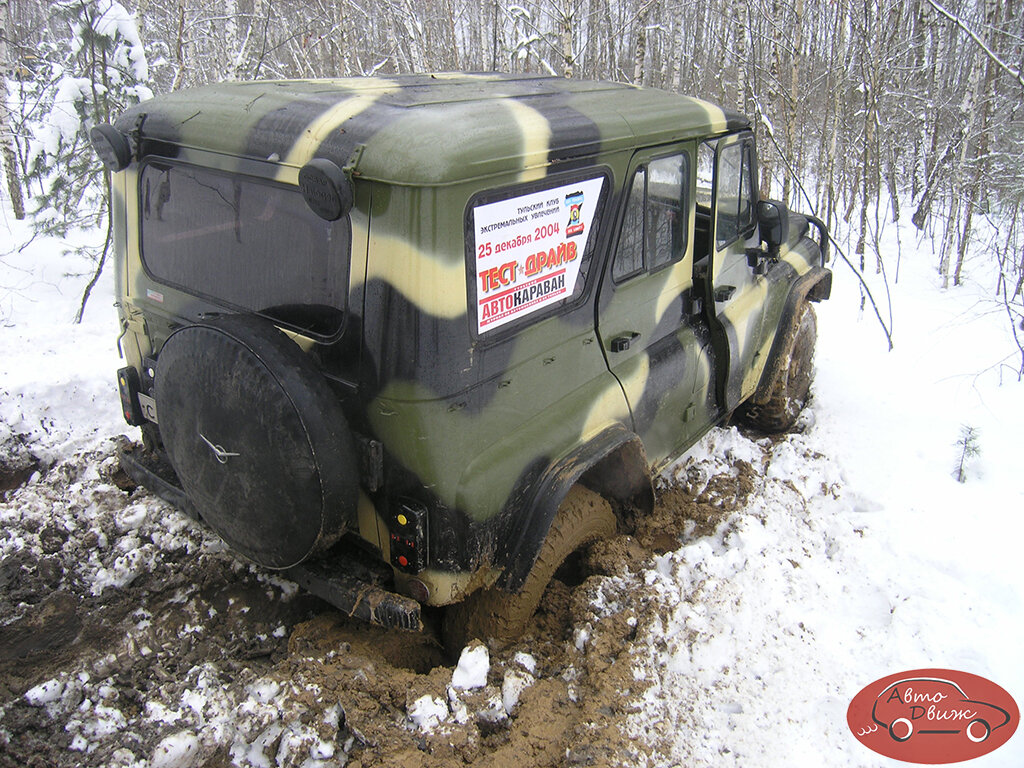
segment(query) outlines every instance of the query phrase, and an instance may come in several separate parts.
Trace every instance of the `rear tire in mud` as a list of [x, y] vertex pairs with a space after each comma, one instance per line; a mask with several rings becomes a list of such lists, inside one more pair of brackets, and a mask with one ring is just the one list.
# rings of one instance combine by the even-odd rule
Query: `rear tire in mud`
[[268, 321], [249, 316], [232, 315], [213, 318], [175, 330], [163, 345], [158, 356], [155, 386], [161, 437], [169, 459], [193, 507], [232, 549], [266, 568], [289, 568], [337, 542], [355, 513], [358, 491], [357, 463], [352, 438], [337, 397], [308, 355]]
[[616, 529], [616, 518], [608, 501], [598, 494], [577, 484], [569, 492], [559, 507], [540, 552], [521, 590], [515, 595], [495, 587], [478, 590], [461, 602], [448, 608], [444, 616], [443, 635], [445, 647], [449, 654], [456, 656], [469, 640], [490, 638], [505, 641], [517, 640], [525, 631], [552, 577], [568, 556], [585, 545], [613, 535]]
[[800, 306], [790, 327], [776, 367], [777, 373], [773, 385], [765, 397], [755, 402], [750, 400], [739, 409], [738, 416], [743, 422], [759, 430], [770, 433], [782, 433], [792, 428], [807, 401], [813, 373], [813, 360], [817, 333], [816, 316], [812, 306], [805, 302]]

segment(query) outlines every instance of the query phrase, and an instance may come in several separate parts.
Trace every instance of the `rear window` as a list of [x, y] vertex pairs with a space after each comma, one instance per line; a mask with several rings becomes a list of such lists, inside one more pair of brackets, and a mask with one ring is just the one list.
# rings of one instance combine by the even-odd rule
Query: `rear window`
[[155, 280], [235, 310], [250, 311], [300, 331], [324, 338], [340, 332], [346, 307], [351, 229], [347, 217], [331, 223], [323, 220], [308, 208], [297, 188], [191, 166], [148, 163], [142, 170], [140, 185], [142, 256], [145, 268]]

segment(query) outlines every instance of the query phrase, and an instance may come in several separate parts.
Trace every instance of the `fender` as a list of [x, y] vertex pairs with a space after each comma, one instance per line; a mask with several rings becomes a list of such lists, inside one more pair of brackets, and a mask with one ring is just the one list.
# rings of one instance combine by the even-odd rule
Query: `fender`
[[748, 400], [753, 403], [761, 403], [766, 402], [773, 387], [781, 373], [781, 361], [782, 349], [785, 344], [789, 329], [801, 304], [807, 300], [818, 302], [829, 298], [832, 284], [832, 272], [826, 268], [815, 266], [795, 281], [790, 289], [778, 326], [779, 330], [774, 338], [768, 360], [756, 390]]
[[[513, 515], [509, 520], [525, 519], [525, 523], [516, 530], [511, 530], [503, 538], [508, 544], [499, 545], [495, 565], [503, 570], [496, 584], [502, 589], [514, 593], [521, 588], [538, 555], [561, 503], [572, 486], [582, 479], [588, 487], [620, 502], [633, 501], [653, 509], [653, 486], [641, 440], [636, 434], [621, 425], [613, 425], [549, 466], [535, 486], [536, 491], [520, 515]], [[601, 469], [614, 461], [618, 475]]]

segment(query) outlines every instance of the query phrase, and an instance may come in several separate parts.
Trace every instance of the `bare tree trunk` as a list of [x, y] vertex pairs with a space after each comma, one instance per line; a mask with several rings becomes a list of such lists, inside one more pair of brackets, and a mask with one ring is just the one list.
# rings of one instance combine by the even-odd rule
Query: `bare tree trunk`
[[[868, 208], [872, 200], [871, 177], [872, 152], [875, 136], [876, 113], [878, 96], [875, 91], [876, 81], [875, 75], [880, 67], [878, 47], [876, 47], [862, 65], [862, 110], [863, 116], [860, 170], [860, 207], [859, 230], [855, 251], [861, 271], [865, 270], [865, 257], [868, 222]], [[872, 4], [866, 0], [864, 1], [863, 33], [862, 42], [867, 43], [876, 27]]]
[[575, 10], [572, 0], [566, 0], [558, 15], [559, 35], [561, 47], [562, 75], [566, 78], [573, 78], [575, 58], [574, 51], [574, 36]]
[[452, 7], [452, 0], [444, 0], [444, 35], [447, 40], [447, 47], [451, 53], [452, 70], [463, 70], [463, 61], [462, 50], [463, 46], [459, 45], [459, 38], [455, 30], [455, 8]]
[[409, 0], [405, 0], [404, 5], [403, 19], [405, 28], [409, 41], [409, 45], [411, 68], [413, 72], [422, 72], [427, 70], [426, 61], [426, 50], [425, 31], [423, 23], [416, 8], [423, 8], [419, 5], [415, 5]]
[[674, 90], [676, 86], [678, 65], [676, 42], [678, 33], [678, 18], [672, 14], [665, 35], [665, 51], [663, 56], [660, 87], [667, 90]]
[[238, 14], [237, 0], [222, 0], [222, 11], [224, 18], [224, 32], [222, 54], [222, 59], [219, 76], [224, 80], [237, 80], [238, 34], [237, 18]]
[[683, 90], [683, 84], [682, 79], [686, 58], [690, 56], [690, 46], [686, 38], [685, 32], [686, 28], [685, 11], [685, 6], [681, 5], [680, 6], [676, 16], [675, 39], [675, 49], [677, 53], [678, 60], [676, 62], [673, 83], [673, 90], [678, 92]]
[[[798, 156], [796, 133], [797, 135], [798, 107], [800, 100], [800, 82], [799, 73], [801, 61], [801, 57], [804, 8], [804, 0], [796, 0], [794, 12], [794, 40], [790, 74], [790, 82], [789, 97], [786, 112], [786, 150], [790, 157], [791, 162], [795, 163]], [[793, 179], [788, 169], [784, 175], [783, 194], [782, 200], [784, 204], [789, 205]], [[799, 166], [795, 165], [793, 172], [799, 173]]]
[[[251, 78], [259, 78], [265, 62], [267, 43], [267, 34], [270, 21], [270, 0], [253, 0], [251, 17], [249, 21], [247, 36], [247, 48], [253, 51], [248, 58], [250, 62], [244, 71], [239, 70], [239, 76]], [[331, 68], [335, 73], [337, 69]]]
[[[89, 282], [85, 288], [82, 295], [79, 308], [74, 319], [76, 324], [81, 324], [88, 300], [103, 271], [112, 241], [113, 231], [112, 216], [107, 215], [107, 230], [104, 244], [99, 256], [97, 266]], [[104, 183], [107, 193], [107, 198], [109, 201], [110, 187], [110, 171], [104, 171]], [[105, 203], [104, 209], [107, 207]]]
[[843, 90], [839, 84], [843, 82], [845, 71], [845, 32], [846, 22], [843, 4], [836, 4], [836, 16], [834, 45], [832, 55], [832, 80], [830, 86], [830, 99], [833, 124], [830, 132], [827, 165], [827, 179], [826, 224], [830, 229], [833, 224], [833, 218], [837, 217], [836, 210], [838, 203], [836, 192], [836, 162], [841, 120], [841, 111], [840, 96]]
[[[942, 245], [940, 250], [939, 271], [942, 278], [942, 288], [948, 288], [949, 278], [950, 253], [953, 247], [960, 214], [960, 196], [955, 184], [951, 191], [950, 203]], [[960, 178], [960, 173], [954, 172], [954, 183]]]
[[[766, 87], [760, 94], [764, 102], [759, 107], [771, 117], [773, 124], [782, 104], [780, 83], [783, 64], [782, 58], [783, 38], [783, 25], [784, 10], [779, 0], [772, 0], [771, 6], [772, 34], [770, 44], [770, 64]], [[772, 164], [771, 154], [767, 154], [760, 158], [761, 166], [760, 197], [771, 198]]]
[[595, 17], [600, 21], [602, 32], [598, 37], [598, 45], [601, 50], [600, 59], [603, 73], [614, 78], [617, 67], [616, 54], [616, 37], [610, 32], [614, 27], [610, 0], [596, 0], [600, 4], [599, 12], [595, 12]]
[[[930, 6], [921, 0], [914, 0], [914, 9], [911, 17], [913, 26], [911, 44], [913, 59], [912, 65], [918, 87], [924, 92], [925, 82], [922, 73], [926, 72], [927, 41], [926, 16], [930, 11]], [[927, 140], [927, 122], [921, 119], [919, 129], [915, 133], [911, 159], [911, 199], [917, 199], [922, 183], [926, 177], [923, 161], [924, 146]]]
[[953, 137], [949, 141], [943, 153], [932, 163], [931, 171], [925, 182], [925, 187], [917, 208], [911, 219], [917, 229], [923, 230], [933, 201], [938, 189], [938, 182], [943, 166], [952, 156], [954, 150]]
[[899, 145], [892, 147], [889, 153], [885, 177], [886, 184], [889, 195], [892, 212], [892, 222], [898, 224], [901, 212], [900, 208], [898, 183], [897, 179], [900, 160], [900, 152]]
[[[931, 113], [922, 122], [922, 138], [927, 141], [927, 149], [923, 152], [922, 164], [926, 184], [924, 193], [912, 219], [918, 228], [922, 230], [929, 214], [938, 179], [937, 169], [947, 157], [948, 149], [939, 156], [938, 151], [941, 131], [938, 111], [932, 103]], [[922, 7], [922, 22], [925, 26], [929, 42], [927, 62], [928, 76], [924, 92], [935, 96], [939, 81], [939, 70], [946, 60], [946, 40], [936, 25], [935, 16], [929, 4], [925, 3]]]
[[25, 218], [24, 198], [19, 175], [16, 153], [14, 147], [14, 133], [12, 119], [8, 106], [8, 94], [7, 81], [12, 70], [7, 41], [14, 30], [8, 0], [0, 0], [0, 75], [0, 151], [5, 172], [8, 192], [11, 200], [12, 209], [16, 219], [21, 220]]
[[743, 0], [735, 0], [731, 1], [732, 9], [732, 14], [735, 21], [735, 29], [736, 87], [736, 104], [741, 113], [750, 115], [748, 108], [748, 96], [747, 69], [749, 65], [749, 55], [747, 43], [748, 28], [747, 3]]
[[178, 19], [174, 49], [176, 66], [174, 79], [171, 85], [171, 91], [176, 91], [180, 89], [184, 83], [186, 74], [185, 55], [185, 0], [179, 0], [177, 7], [178, 9]]
[[646, 24], [648, 11], [648, 6], [644, 5], [641, 9], [637, 17], [636, 23], [637, 29], [634, 53], [634, 60], [633, 83], [637, 85], [643, 84], [645, 70], [644, 66], [646, 54], [647, 38]]
[[[976, 118], [979, 86], [984, 63], [980, 56], [973, 55], [969, 86], [960, 107], [959, 151], [952, 175], [950, 213], [948, 217], [947, 232], [940, 255], [940, 271], [943, 281], [943, 288], [948, 288], [951, 253], [954, 239], [953, 233], [959, 221], [961, 198], [963, 192], [968, 156], [970, 148], [971, 130]], [[960, 239], [960, 249], [966, 249], [966, 241], [969, 234], [972, 213], [970, 209], [971, 202], [968, 198], [964, 224], [965, 230]], [[957, 276], [962, 262], [963, 256], [958, 252]]]
[[[409, 60], [399, 42], [395, 29], [398, 22], [393, 13], [388, 14], [387, 33], [387, 41], [394, 68], [396, 72], [408, 72], [411, 68]], [[398, 10], [392, 8], [393, 11]]]
[[[985, 176], [988, 164], [990, 143], [990, 121], [992, 105], [995, 97], [995, 84], [997, 73], [997, 65], [988, 57], [977, 64], [985, 72], [980, 91], [980, 102], [976, 111], [979, 125], [977, 136], [977, 141], [973, 143], [973, 162], [972, 177], [968, 184], [964, 224], [960, 239], [954, 273], [954, 285], [958, 287], [961, 283], [961, 274], [964, 260], [968, 251], [974, 210], [978, 206], [982, 188], [982, 180]], [[987, 0], [985, 4], [985, 22], [981, 33], [983, 45], [987, 43], [990, 32], [997, 20], [999, 13], [999, 6], [996, 0]], [[972, 70], [972, 88], [975, 81]], [[975, 118], [973, 113], [968, 119]]]
[[500, 17], [498, 0], [493, 0], [492, 37], [492, 52], [491, 71], [498, 71], [499, 29], [499, 19]]

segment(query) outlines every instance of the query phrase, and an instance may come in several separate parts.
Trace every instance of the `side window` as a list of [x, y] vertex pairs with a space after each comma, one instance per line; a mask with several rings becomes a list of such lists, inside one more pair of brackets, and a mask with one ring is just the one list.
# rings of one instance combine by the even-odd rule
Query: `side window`
[[139, 183], [142, 260], [147, 273], [157, 281], [227, 307], [257, 313], [296, 330], [322, 337], [332, 337], [342, 329], [348, 297], [351, 236], [350, 219], [346, 216], [334, 222], [325, 222], [305, 203], [297, 188], [261, 179], [180, 164], [149, 162], [142, 165]]
[[686, 250], [687, 224], [686, 192], [689, 178], [689, 158], [684, 153], [656, 159], [636, 170], [631, 187], [612, 269], [613, 278], [618, 282], [644, 270], [650, 271], [681, 259]]
[[685, 163], [683, 154], [653, 160], [650, 165], [647, 194], [647, 268], [654, 269], [682, 258], [685, 247], [686, 226], [683, 206], [684, 170]]
[[644, 265], [643, 259], [644, 245], [644, 216], [646, 181], [647, 176], [645, 167], [640, 167], [636, 171], [628, 200], [617, 250], [613, 265], [613, 278], [617, 281], [641, 271]]
[[702, 142], [698, 147], [697, 158], [696, 201], [697, 209], [704, 209], [705, 213], [709, 212], [712, 204], [712, 195], [714, 180], [716, 142], [710, 140]]
[[741, 169], [738, 222], [740, 232], [746, 231], [753, 223], [754, 208], [753, 203], [754, 197], [752, 151], [753, 146], [749, 141], [743, 143], [743, 164]]
[[466, 215], [466, 253], [471, 317], [475, 315], [477, 336], [481, 336], [511, 325], [533, 322], [565, 306], [574, 306], [585, 296], [608, 187], [605, 168], [592, 166], [581, 171], [549, 177], [533, 182], [484, 191], [471, 198]]
[[717, 186], [716, 247], [720, 249], [732, 242], [749, 228], [753, 221], [753, 197], [751, 151], [750, 142], [741, 142], [724, 147], [719, 155]]

